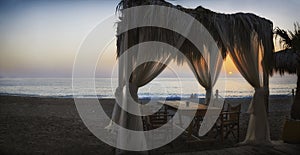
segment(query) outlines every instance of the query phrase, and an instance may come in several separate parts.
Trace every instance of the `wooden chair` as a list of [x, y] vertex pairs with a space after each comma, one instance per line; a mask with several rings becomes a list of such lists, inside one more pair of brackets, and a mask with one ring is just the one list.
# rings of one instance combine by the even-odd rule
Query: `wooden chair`
[[171, 125], [167, 124], [170, 119], [170, 117], [172, 117], [168, 112], [166, 107], [164, 107], [152, 115], [151, 115], [143, 117], [144, 129], [145, 130], [147, 131], [156, 129], [164, 125], [166, 125], [166, 130], [160, 130], [154, 133], [158, 134], [156, 135], [152, 135], [152, 142], [155, 142], [155, 140], [159, 141], [163, 140], [167, 138], [172, 138], [170, 137], [173, 133], [173, 127], [171, 122]]
[[231, 133], [234, 138], [235, 138], [238, 143], [239, 141], [239, 120], [240, 116], [241, 104], [238, 104], [240, 105], [234, 107], [229, 104], [228, 105], [228, 110], [223, 110], [220, 115], [217, 122], [216, 121], [215, 127], [217, 130], [217, 136], [220, 136], [222, 142], [224, 141], [224, 137], [226, 139]]
[[147, 119], [146, 128], [147, 126], [147, 130], [152, 130], [160, 127], [164, 125], [168, 122], [170, 115], [168, 113], [167, 108], [164, 107], [157, 112], [152, 115], [147, 116], [146, 121]]

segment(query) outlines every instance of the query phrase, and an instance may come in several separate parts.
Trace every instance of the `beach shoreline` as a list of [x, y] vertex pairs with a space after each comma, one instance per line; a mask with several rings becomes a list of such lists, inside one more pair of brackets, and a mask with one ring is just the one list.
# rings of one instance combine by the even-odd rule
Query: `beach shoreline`
[[[24, 154], [54, 154], [52, 153], [68, 154], [72, 153], [79, 154], [114, 154], [114, 148], [104, 143], [95, 137], [87, 128], [82, 121], [78, 113], [73, 99], [71, 98], [24, 97], [16, 96], [0, 96], [0, 138], [0, 154], [15, 154], [19, 153]], [[291, 97], [270, 97], [270, 104], [269, 121], [271, 137], [272, 140], [280, 140], [284, 122], [289, 116], [289, 110], [292, 102]], [[197, 151], [203, 149], [213, 149], [226, 147], [230, 147], [230, 144], [203, 147], [204, 148], [194, 147], [189, 150], [189, 146], [173, 149], [169, 145], [153, 150], [156, 154], [161, 154], [173, 152]], [[240, 123], [240, 142], [245, 136], [249, 118], [249, 114], [245, 112], [241, 114]], [[100, 99], [101, 104], [106, 113], [110, 116], [115, 102], [114, 99]], [[251, 100], [250, 98], [242, 98], [240, 99], [226, 99], [226, 102], [236, 103], [249, 104]], [[176, 143], [180, 143], [179, 139]]]

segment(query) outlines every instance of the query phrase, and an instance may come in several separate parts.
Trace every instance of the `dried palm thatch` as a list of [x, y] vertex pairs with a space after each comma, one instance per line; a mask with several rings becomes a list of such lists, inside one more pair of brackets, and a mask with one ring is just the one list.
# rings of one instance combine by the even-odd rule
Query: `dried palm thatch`
[[292, 74], [297, 74], [298, 78], [297, 81], [297, 85], [296, 96], [294, 100], [294, 102], [291, 109], [291, 118], [294, 119], [299, 120], [300, 118], [300, 65], [300, 27], [298, 23], [296, 23], [295, 25], [294, 23], [295, 29], [294, 33], [290, 31], [288, 32], [284, 30], [277, 28], [276, 28], [274, 34], [275, 32], [276, 37], [280, 36], [281, 38], [280, 42], [283, 46], [285, 49], [279, 52], [276, 52], [274, 56], [274, 60], [273, 71], [278, 72], [282, 75], [287, 72], [287, 73]]
[[[223, 58], [225, 58], [227, 53], [237, 49], [243, 52], [250, 52], [253, 48], [252, 44], [254, 43], [260, 45], [256, 47], [262, 48], [262, 53], [264, 57], [264, 68], [267, 73], [269, 70], [269, 65], [273, 56], [273, 26], [272, 22], [268, 20], [249, 13], [223, 14], [211, 11], [200, 6], [194, 9], [188, 9], [178, 5], [176, 6], [163, 0], [122, 0], [117, 7], [117, 9], [122, 15], [122, 10], [131, 7], [143, 5], [160, 5], [175, 8], [189, 14], [202, 23], [204, 27], [208, 30], [216, 42], [222, 54]], [[179, 43], [178, 41], [184, 37], [179, 34], [165, 29], [154, 27], [142, 27], [140, 28], [133, 29], [117, 36], [117, 53], [119, 57], [126, 49], [120, 49], [121, 43], [124, 39], [125, 34], [128, 36], [129, 40], [127, 48], [129, 48], [139, 43], [147, 41], [159, 41], [167, 43], [176, 47]], [[187, 56], [188, 59], [193, 60], [199, 60], [202, 56], [195, 46], [188, 40], [184, 39], [183, 43], [178, 47], [183, 54]], [[179, 63], [186, 61], [179, 57], [178, 57], [173, 59]], [[121, 14], [119, 24], [122, 23], [122, 16]], [[143, 34], [143, 39], [138, 37]]]
[[283, 46], [284, 50], [277, 52], [274, 53], [274, 59], [273, 63], [272, 68], [274, 72], [279, 72], [282, 76], [284, 73], [295, 74], [296, 74], [300, 64], [300, 27], [299, 23], [295, 23], [294, 25], [295, 29], [294, 32], [290, 31], [286, 31], [277, 27], [274, 32], [275, 36], [275, 38], [280, 37], [280, 44]]
[[298, 73], [297, 72], [297, 68], [300, 58], [298, 54], [294, 51], [290, 49], [285, 49], [287, 50], [284, 50], [277, 52], [274, 53], [273, 70], [273, 71], [278, 72], [282, 75], [285, 73], [294, 74]]

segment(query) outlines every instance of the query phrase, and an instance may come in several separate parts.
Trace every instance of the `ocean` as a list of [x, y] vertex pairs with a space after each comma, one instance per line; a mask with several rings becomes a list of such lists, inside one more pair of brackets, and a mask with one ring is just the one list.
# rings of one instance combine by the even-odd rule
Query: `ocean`
[[[69, 98], [73, 98], [73, 92], [80, 95], [80, 97], [87, 98], [92, 96], [94, 89], [86, 88], [86, 84], [93, 81], [89, 79], [83, 79], [78, 83], [79, 87], [73, 90], [72, 87], [72, 78], [0, 78], [0, 95], [24, 96], [41, 97], [48, 97]], [[140, 88], [138, 94], [140, 98], [160, 97], [167, 98], [188, 98], [192, 93], [197, 95], [200, 98], [205, 98], [205, 89], [199, 85], [195, 78], [156, 78], [155, 80]], [[248, 84], [246, 80], [240, 77], [230, 77], [225, 78], [219, 78], [219, 79], [214, 88], [219, 90], [220, 97], [228, 98], [245, 98], [252, 97], [254, 92], [253, 88]], [[270, 79], [270, 95], [275, 96], [284, 96], [292, 94], [292, 89], [296, 89], [296, 84], [297, 78], [294, 76], [285, 76], [283, 77], [277, 76]], [[98, 98], [114, 98], [114, 92], [118, 84], [116, 78], [96, 78], [95, 83], [95, 88]]]

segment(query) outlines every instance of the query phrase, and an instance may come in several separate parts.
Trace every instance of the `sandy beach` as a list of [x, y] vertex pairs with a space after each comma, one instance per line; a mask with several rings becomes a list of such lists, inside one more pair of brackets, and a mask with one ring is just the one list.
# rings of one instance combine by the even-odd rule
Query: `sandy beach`
[[[0, 96], [0, 154], [114, 154], [114, 148], [104, 143], [98, 139], [86, 128], [77, 112], [73, 99], [69, 98], [44, 98], [28, 97], [6, 96]], [[289, 117], [289, 109], [291, 105], [291, 97], [283, 96], [281, 97], [271, 97], [270, 102], [269, 125], [270, 123], [271, 137], [272, 140], [280, 140], [285, 119]], [[178, 139], [163, 147], [150, 151], [154, 154], [159, 154], [185, 152], [225, 148], [234, 146], [234, 144], [230, 142], [209, 144], [201, 143], [185, 144], [180, 136]], [[245, 137], [249, 116], [249, 114], [242, 112], [240, 120], [240, 142]], [[112, 112], [114, 103], [114, 99], [101, 99], [101, 104], [109, 116]], [[245, 105], [249, 104], [250, 99], [228, 99], [225, 101], [230, 102], [241, 103]]]

